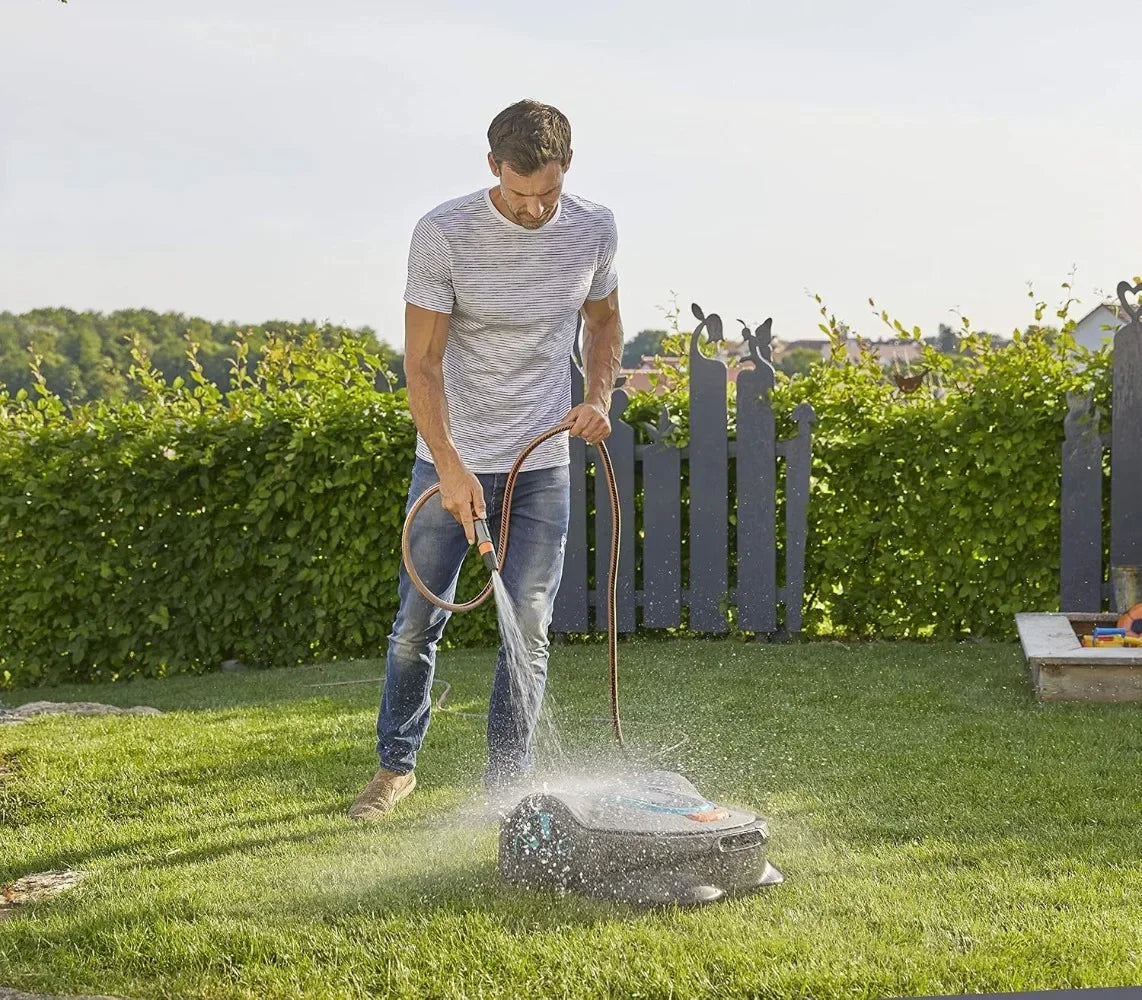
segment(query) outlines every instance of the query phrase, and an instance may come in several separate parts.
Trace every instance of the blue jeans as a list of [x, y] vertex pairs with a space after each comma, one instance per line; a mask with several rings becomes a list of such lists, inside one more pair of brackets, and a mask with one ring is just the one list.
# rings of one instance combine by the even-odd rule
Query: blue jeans
[[[509, 546], [501, 565], [502, 580], [515, 605], [540, 697], [546, 682], [549, 647], [548, 630], [561, 577], [569, 514], [569, 468], [561, 466], [520, 472], [513, 488]], [[399, 772], [412, 771], [429, 725], [436, 650], [451, 613], [428, 602], [412, 584], [402, 560], [398, 580], [399, 608], [388, 644], [385, 680], [377, 723], [377, 751], [382, 768]], [[485, 783], [496, 786], [532, 769], [534, 757], [533, 736], [541, 704], [513, 705], [512, 687], [503, 647], [497, 654], [487, 725], [488, 755]], [[416, 570], [429, 591], [452, 603], [461, 566], [470, 549], [461, 525], [441, 507], [438, 493], [420, 509], [410, 531], [409, 547]], [[483, 490], [488, 526], [499, 555], [499, 528], [507, 474], [477, 474]], [[413, 502], [439, 479], [433, 464], [417, 458], [413, 468], [406, 513]]]

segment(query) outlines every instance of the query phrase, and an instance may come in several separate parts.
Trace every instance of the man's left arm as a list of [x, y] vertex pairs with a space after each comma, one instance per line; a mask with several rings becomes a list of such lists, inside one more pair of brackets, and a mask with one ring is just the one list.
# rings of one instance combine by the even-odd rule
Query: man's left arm
[[599, 258], [586, 299], [581, 308], [583, 326], [584, 402], [571, 410], [568, 416], [573, 422], [570, 433], [594, 445], [608, 437], [611, 431], [609, 416], [612, 392], [621, 368], [623, 333], [619, 310], [617, 264], [618, 234], [614, 216], [607, 211], [607, 225]]
[[581, 310], [583, 324], [584, 402], [570, 411], [567, 418], [573, 421], [569, 434], [581, 437], [589, 444], [596, 444], [609, 436], [611, 429], [609, 413], [614, 385], [620, 372], [624, 339], [616, 287], [604, 298], [586, 301]]

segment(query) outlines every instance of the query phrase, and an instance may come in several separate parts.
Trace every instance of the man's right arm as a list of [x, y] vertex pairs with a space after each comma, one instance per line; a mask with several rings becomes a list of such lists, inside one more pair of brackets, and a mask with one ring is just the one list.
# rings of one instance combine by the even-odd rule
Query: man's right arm
[[405, 316], [405, 372], [410, 413], [418, 430], [430, 451], [439, 476], [441, 503], [463, 527], [469, 544], [474, 541], [473, 516], [483, 519], [486, 515], [482, 490], [479, 481], [465, 466], [451, 438], [447, 401], [444, 390], [442, 361], [449, 328], [449, 315], [406, 303]]

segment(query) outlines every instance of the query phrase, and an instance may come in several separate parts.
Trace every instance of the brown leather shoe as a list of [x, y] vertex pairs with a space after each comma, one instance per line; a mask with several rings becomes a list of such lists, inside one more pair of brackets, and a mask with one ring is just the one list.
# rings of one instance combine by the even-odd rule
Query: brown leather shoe
[[408, 795], [416, 784], [414, 772], [400, 773], [381, 768], [348, 809], [348, 817], [354, 820], [363, 821], [378, 819], [390, 810], [399, 801]]

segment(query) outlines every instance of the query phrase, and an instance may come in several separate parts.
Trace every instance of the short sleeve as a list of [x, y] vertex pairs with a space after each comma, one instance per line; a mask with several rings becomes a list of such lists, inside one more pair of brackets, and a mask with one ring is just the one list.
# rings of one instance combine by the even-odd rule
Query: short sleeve
[[616, 264], [617, 246], [617, 228], [613, 215], [607, 211], [607, 224], [594, 275], [587, 299], [591, 301], [602, 299], [613, 292], [618, 283], [618, 277]]
[[454, 303], [454, 291], [451, 278], [451, 260], [448, 244], [439, 227], [428, 218], [420, 218], [414, 230], [410, 244], [406, 287], [404, 297], [406, 302], [429, 310], [451, 314]]

